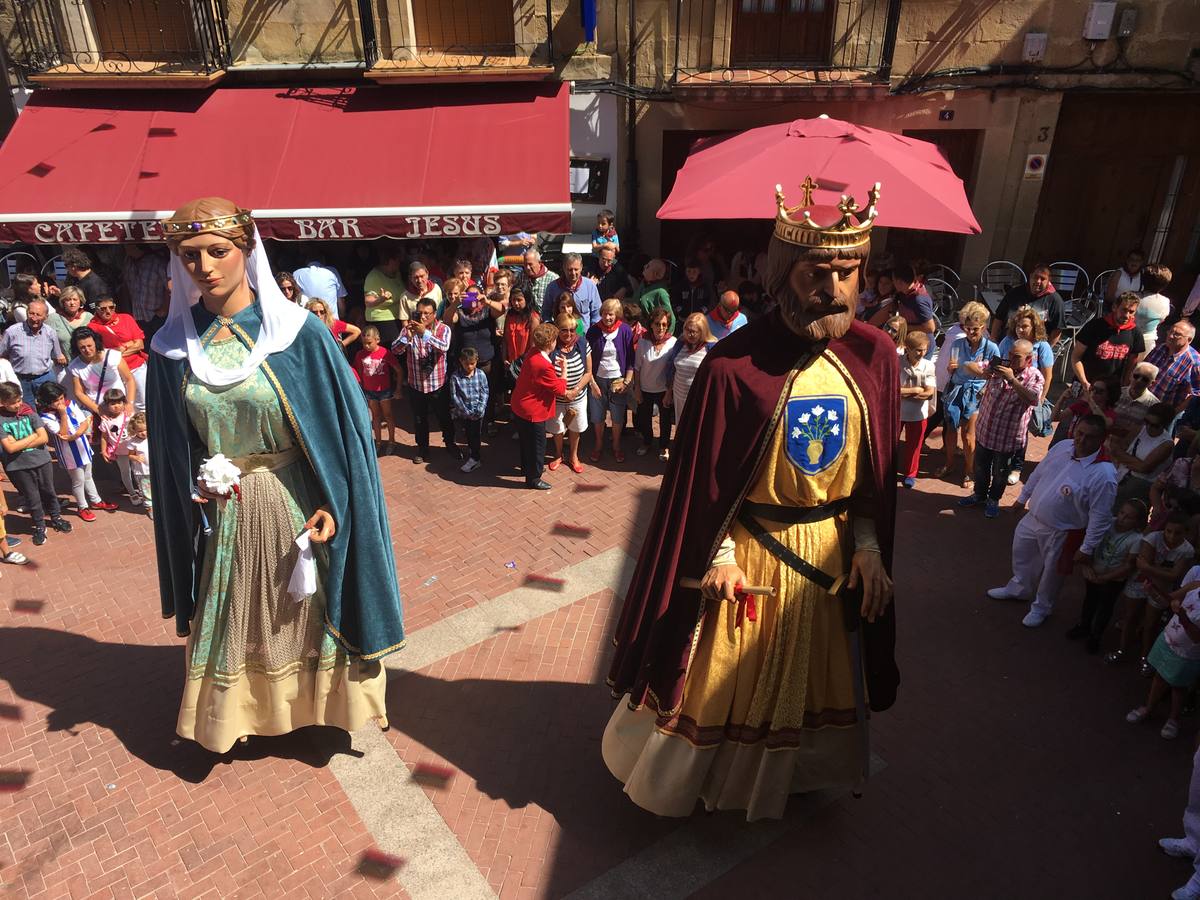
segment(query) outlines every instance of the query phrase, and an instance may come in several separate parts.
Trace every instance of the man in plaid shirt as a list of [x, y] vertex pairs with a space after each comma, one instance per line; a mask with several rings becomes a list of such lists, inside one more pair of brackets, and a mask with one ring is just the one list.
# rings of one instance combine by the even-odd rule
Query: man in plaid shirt
[[442, 432], [446, 449], [456, 458], [462, 458], [455, 444], [453, 423], [450, 415], [448, 387], [446, 382], [447, 356], [451, 339], [450, 327], [436, 319], [436, 305], [429, 297], [423, 297], [417, 302], [416, 317], [406, 321], [404, 330], [392, 346], [392, 352], [406, 363], [407, 388], [406, 392], [413, 414], [418, 452], [413, 462], [420, 465], [429, 457], [430, 413], [435, 414]]
[[523, 258], [523, 272], [517, 282], [516, 287], [522, 290], [525, 296], [528, 308], [537, 311], [542, 310], [547, 289], [560, 278], [558, 274], [548, 269], [541, 260], [540, 252], [536, 248], [532, 247], [525, 251]]
[[1164, 341], [1156, 346], [1144, 361], [1158, 367], [1158, 375], [1150, 389], [1159, 400], [1170, 404], [1180, 413], [1192, 396], [1200, 395], [1200, 354], [1190, 345], [1196, 334], [1196, 327], [1185, 319], [1177, 322], [1172, 326]]
[[970, 507], [986, 501], [985, 517], [994, 518], [999, 514], [999, 501], [1006, 487], [1006, 475], [1010, 468], [1013, 453], [1026, 445], [1028, 420], [1040, 399], [1044, 378], [1038, 367], [1029, 364], [1034, 348], [1028, 340], [1017, 340], [1011, 347], [1006, 365], [997, 358], [989, 367], [989, 379], [981, 399], [975, 428], [976, 438], [974, 493], [959, 500], [959, 507]]

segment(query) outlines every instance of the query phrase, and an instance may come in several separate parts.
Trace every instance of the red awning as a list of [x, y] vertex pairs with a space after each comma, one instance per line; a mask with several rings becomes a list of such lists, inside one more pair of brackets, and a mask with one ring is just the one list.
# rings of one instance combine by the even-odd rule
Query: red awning
[[145, 240], [156, 235], [154, 222], [194, 197], [222, 195], [254, 211], [263, 236], [284, 239], [325, 239], [457, 237], [528, 231], [570, 231], [568, 86], [560, 84], [507, 84], [476, 86], [216, 89], [204, 92], [158, 91], [36, 91], [0, 150], [0, 242], [97, 243]]

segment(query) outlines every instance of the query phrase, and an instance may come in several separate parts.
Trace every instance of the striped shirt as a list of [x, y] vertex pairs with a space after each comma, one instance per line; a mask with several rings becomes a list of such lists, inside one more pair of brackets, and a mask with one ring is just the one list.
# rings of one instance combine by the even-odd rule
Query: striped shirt
[[[60, 436], [60, 421], [57, 409], [41, 413], [41, 419], [48, 433], [52, 437], [58, 459], [63, 468], [69, 470], [87, 467], [92, 462], [93, 452], [89, 437], [91, 430], [73, 440], [68, 441]], [[89, 416], [74, 402], [68, 402], [66, 416], [70, 432], [74, 433]]]
[[[567, 357], [566, 380], [568, 390], [574, 390], [582, 379], [586, 371], [587, 365], [587, 358], [590, 354], [590, 346], [582, 340], [577, 340], [575, 346]], [[558, 361], [563, 354], [560, 348], [556, 347], [549, 355], [551, 362], [557, 371]]]
[[446, 357], [451, 341], [451, 330], [445, 323], [438, 321], [422, 334], [403, 332], [392, 346], [392, 352], [405, 362], [409, 385], [421, 393], [432, 393], [438, 390], [446, 383], [447, 361]]
[[53, 329], [44, 325], [36, 332], [32, 332], [28, 323], [22, 322], [9, 327], [0, 338], [0, 355], [8, 359], [19, 376], [39, 376], [48, 371], [54, 361], [64, 356], [62, 347], [57, 335]]
[[[1028, 402], [1018, 394], [1013, 385], [997, 377], [987, 380], [979, 405], [979, 411], [976, 423], [976, 440], [978, 445], [1002, 453], [1010, 453], [1026, 445], [1027, 426], [1035, 405]], [[1027, 365], [1024, 369], [1015, 373], [1014, 380], [1027, 390], [1039, 397], [1044, 381], [1042, 373], [1034, 365]]]

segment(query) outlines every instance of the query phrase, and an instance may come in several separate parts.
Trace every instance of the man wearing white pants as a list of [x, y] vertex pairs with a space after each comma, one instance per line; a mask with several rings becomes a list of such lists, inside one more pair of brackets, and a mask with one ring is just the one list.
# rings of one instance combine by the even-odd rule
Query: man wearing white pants
[[1107, 433], [1107, 423], [1102, 416], [1090, 415], [1081, 418], [1076, 425], [1072, 441], [1064, 441], [1051, 448], [1021, 491], [1017, 501], [1020, 506], [1028, 503], [1028, 511], [1015, 528], [1012, 552], [1012, 578], [1005, 586], [988, 590], [988, 597], [1000, 600], [1033, 600], [1030, 610], [1021, 622], [1028, 627], [1040, 626], [1051, 613], [1064, 577], [1059, 571], [1059, 560], [1071, 532], [1084, 531], [1082, 542], [1074, 556], [1076, 562], [1090, 562], [1092, 554], [1111, 525], [1117, 485], [1115, 467], [1101, 449]]
[[1200, 900], [1200, 750], [1193, 757], [1193, 767], [1189, 789], [1188, 803], [1183, 816], [1184, 838], [1163, 838], [1158, 841], [1159, 847], [1170, 856], [1192, 859], [1194, 873], [1188, 882], [1170, 895], [1175, 900]]

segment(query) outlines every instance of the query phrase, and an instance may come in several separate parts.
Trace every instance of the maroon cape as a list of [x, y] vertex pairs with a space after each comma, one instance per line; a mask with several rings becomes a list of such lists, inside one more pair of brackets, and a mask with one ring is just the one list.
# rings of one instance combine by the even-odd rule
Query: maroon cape
[[[680, 707], [693, 636], [704, 607], [698, 590], [678, 589], [681, 577], [699, 578], [706, 572], [722, 527], [750, 478], [787, 379], [803, 351], [798, 339], [775, 310], [721, 340], [708, 354], [692, 385], [655, 510], [614, 637], [616, 650], [608, 681], [616, 694], [630, 693], [633, 706], [649, 705], [661, 715], [674, 715]], [[854, 378], [868, 406], [871, 441], [873, 486], [871, 506], [886, 569], [891, 572], [895, 522], [896, 482], [894, 455], [898, 437], [898, 354], [883, 331], [855, 321], [847, 335], [828, 346]], [[863, 623], [864, 664], [871, 708], [884, 711], [894, 703], [900, 676], [894, 660], [895, 627], [894, 603], [873, 623]]]

